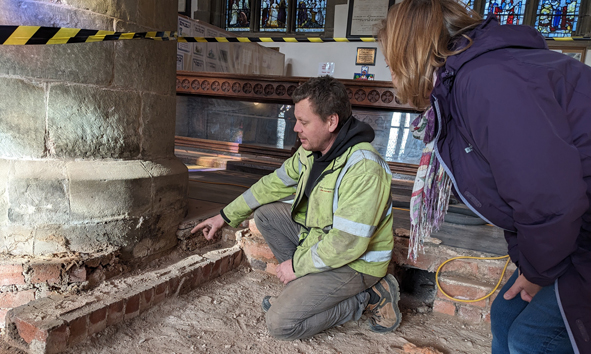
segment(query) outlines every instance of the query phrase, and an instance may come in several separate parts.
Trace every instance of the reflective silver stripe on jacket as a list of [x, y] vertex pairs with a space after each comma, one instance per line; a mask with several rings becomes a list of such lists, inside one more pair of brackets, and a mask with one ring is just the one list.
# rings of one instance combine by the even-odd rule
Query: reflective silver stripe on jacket
[[390, 169], [386, 162], [378, 155], [371, 151], [367, 150], [357, 150], [350, 156], [346, 164], [343, 168], [338, 177], [335, 185], [335, 189], [333, 201], [333, 214], [337, 210], [338, 202], [338, 190], [340, 186], [342, 180], [344, 176], [350, 167], [363, 160], [366, 159], [373, 161], [381, 165], [381, 166], [391, 178], [392, 174]]
[[276, 170], [277, 175], [281, 181], [282, 181], [285, 186], [289, 187], [297, 185], [297, 181], [293, 179], [287, 174], [285, 166], [285, 162], [284, 162], [281, 167]]
[[319, 243], [317, 243], [311, 247], [311, 256], [315, 267], [319, 270], [326, 270], [330, 269], [323, 261], [318, 254], [317, 250], [318, 246]]
[[352, 221], [338, 216], [333, 216], [333, 228], [346, 232], [353, 235], [367, 238], [372, 236], [376, 228], [375, 226]]
[[392, 251], [390, 250], [386, 250], [384, 251], [369, 251], [359, 258], [359, 259], [363, 260], [367, 262], [381, 262], [390, 261], [392, 257]]
[[256, 209], [257, 208], [262, 205], [256, 200], [256, 199], [251, 190], [252, 189], [248, 189], [247, 191], [242, 194], [248, 207], [252, 210]]

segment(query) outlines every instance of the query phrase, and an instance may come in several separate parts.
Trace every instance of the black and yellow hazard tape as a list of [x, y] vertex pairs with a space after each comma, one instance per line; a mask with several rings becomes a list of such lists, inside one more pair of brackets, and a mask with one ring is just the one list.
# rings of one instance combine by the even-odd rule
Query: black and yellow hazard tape
[[148, 32], [120, 32], [96, 30], [34, 26], [0, 26], [0, 45], [33, 45], [54, 44], [77, 43], [83, 43], [132, 39], [147, 39], [164, 41], [176, 39], [176, 32], [172, 31]]
[[[147, 39], [160, 41], [175, 40], [179, 42], [198, 43], [208, 42], [229, 43], [235, 42], [250, 43], [268, 42], [285, 43], [319, 43], [342, 42], [373, 42], [377, 40], [372, 37], [350, 38], [293, 37], [192, 37], [178, 36], [175, 31], [131, 32], [119, 32], [96, 30], [35, 26], [0, 26], [0, 45], [35, 45], [97, 42], [118, 40], [141, 39]], [[550, 39], [562, 41], [591, 40], [591, 37], [555, 37]]]

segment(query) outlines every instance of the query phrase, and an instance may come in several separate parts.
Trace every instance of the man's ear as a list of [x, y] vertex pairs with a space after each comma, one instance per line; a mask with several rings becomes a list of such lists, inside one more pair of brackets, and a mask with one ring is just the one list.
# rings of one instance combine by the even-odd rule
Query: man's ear
[[328, 117], [327, 121], [329, 124], [329, 130], [331, 133], [335, 132], [338, 126], [339, 120], [338, 114], [334, 113]]

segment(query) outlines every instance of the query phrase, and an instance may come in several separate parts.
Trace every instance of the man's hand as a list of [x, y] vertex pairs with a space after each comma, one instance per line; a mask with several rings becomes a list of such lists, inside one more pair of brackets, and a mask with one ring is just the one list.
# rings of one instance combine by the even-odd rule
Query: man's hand
[[277, 277], [285, 284], [286, 284], [295, 279], [296, 279], [296, 276], [293, 270], [292, 264], [292, 260], [290, 259], [278, 265], [276, 269]]
[[530, 302], [537, 293], [542, 287], [530, 282], [525, 278], [523, 274], [520, 274], [513, 285], [506, 292], [503, 296], [505, 300], [509, 300], [513, 299], [516, 295], [520, 293], [522, 300]]
[[194, 227], [191, 231], [192, 234], [197, 232], [198, 230], [203, 229], [202, 232], [204, 236], [207, 240], [211, 240], [214, 236], [216, 232], [224, 226], [225, 222], [221, 215], [219, 214], [206, 220]]

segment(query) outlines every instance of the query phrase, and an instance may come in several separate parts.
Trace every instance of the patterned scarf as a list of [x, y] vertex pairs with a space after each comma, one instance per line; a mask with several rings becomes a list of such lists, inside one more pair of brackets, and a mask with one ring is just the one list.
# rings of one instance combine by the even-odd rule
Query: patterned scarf
[[435, 115], [431, 106], [428, 110], [414, 120], [411, 125], [413, 137], [422, 140], [426, 145], [423, 150], [412, 193], [410, 205], [410, 215], [411, 225], [408, 258], [415, 262], [419, 250], [423, 249], [424, 240], [429, 238], [433, 230], [437, 231], [444, 220], [444, 216], [447, 211], [451, 188], [451, 180], [440, 164], [434, 152]]

